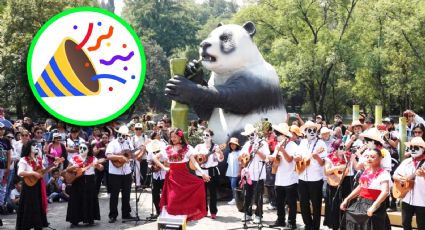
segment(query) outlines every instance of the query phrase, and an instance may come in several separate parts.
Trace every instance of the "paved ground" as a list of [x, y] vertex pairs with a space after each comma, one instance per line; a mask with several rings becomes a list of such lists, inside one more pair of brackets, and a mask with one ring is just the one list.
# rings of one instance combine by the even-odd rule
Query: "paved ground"
[[[187, 229], [190, 230], [219, 230], [239, 228], [243, 227], [240, 219], [243, 213], [239, 213], [234, 205], [227, 205], [227, 202], [219, 202], [218, 212], [218, 216], [216, 220], [207, 217], [195, 222], [189, 223]], [[121, 223], [121, 219], [118, 219], [116, 223], [112, 224], [108, 224], [109, 199], [106, 193], [102, 193], [99, 199], [100, 203], [101, 221], [97, 221], [94, 227], [80, 227], [79, 229], [108, 230], [127, 229], [143, 229], [152, 230], [157, 229], [157, 222], [146, 223], [142, 221], [135, 225], [135, 223]], [[51, 227], [57, 229], [70, 229], [70, 224], [65, 221], [67, 203], [54, 203], [49, 205], [48, 221], [51, 223]], [[143, 219], [151, 213], [151, 195], [149, 191], [145, 191], [140, 197], [139, 208], [139, 214]], [[1, 229], [14, 229], [16, 216], [14, 213], [10, 215], [2, 216], [4, 226], [0, 228]], [[264, 222], [265, 226], [274, 222], [276, 215], [276, 210], [267, 210], [266, 205], [264, 205]], [[298, 229], [303, 229], [303, 223], [300, 215], [298, 213], [297, 220]], [[133, 212], [135, 209], [135, 197], [133, 192], [131, 202]], [[394, 227], [392, 229], [396, 230], [403, 229]], [[120, 211], [120, 203], [118, 209]], [[270, 229], [265, 227], [262, 229]], [[320, 229], [328, 229], [323, 227]]]

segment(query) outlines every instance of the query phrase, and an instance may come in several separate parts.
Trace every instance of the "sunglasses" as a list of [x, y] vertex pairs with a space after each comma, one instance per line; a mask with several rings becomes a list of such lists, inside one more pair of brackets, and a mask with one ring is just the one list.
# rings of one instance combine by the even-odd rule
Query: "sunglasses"
[[136, 131], [141, 131], [143, 129], [141, 128], [135, 128]]
[[311, 128], [307, 129], [308, 134], [309, 133], [313, 132], [317, 132], [317, 129], [316, 128], [310, 129]]
[[159, 149], [158, 151], [154, 151], [153, 154], [157, 154], [161, 151]]
[[410, 146], [409, 150], [414, 151], [419, 151], [420, 147], [418, 146]]
[[369, 142], [374, 141], [371, 139], [366, 137], [365, 136], [364, 141]]

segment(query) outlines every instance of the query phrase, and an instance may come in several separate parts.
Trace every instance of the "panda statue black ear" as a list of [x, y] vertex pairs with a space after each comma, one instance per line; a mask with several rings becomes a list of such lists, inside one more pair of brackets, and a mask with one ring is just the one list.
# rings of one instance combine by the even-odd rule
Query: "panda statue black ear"
[[247, 31], [251, 38], [255, 35], [256, 31], [256, 29], [254, 23], [250, 21], [246, 22], [243, 26], [243, 28]]
[[223, 23], [221, 22], [219, 22], [217, 26], [218, 27], [223, 26]]

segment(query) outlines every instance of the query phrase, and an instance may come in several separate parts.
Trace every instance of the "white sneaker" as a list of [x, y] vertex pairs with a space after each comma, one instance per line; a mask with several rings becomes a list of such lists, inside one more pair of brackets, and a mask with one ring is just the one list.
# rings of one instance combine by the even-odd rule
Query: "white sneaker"
[[261, 221], [259, 216], [255, 216], [253, 222], [255, 224], [259, 224]]
[[270, 203], [267, 205], [267, 209], [270, 210], [276, 210], [276, 207], [274, 206]]
[[234, 205], [236, 203], [234, 198], [233, 200], [232, 198], [232, 200], [227, 203], [227, 204], [232, 205]]
[[[246, 221], [251, 221], [252, 220], [252, 216], [246, 215]], [[245, 215], [243, 214], [241, 218], [241, 221], [244, 222], [245, 222]]]

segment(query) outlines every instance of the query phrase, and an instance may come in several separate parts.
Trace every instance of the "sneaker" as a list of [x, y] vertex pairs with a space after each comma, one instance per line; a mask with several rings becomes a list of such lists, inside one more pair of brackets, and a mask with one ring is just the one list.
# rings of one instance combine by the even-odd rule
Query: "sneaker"
[[258, 224], [262, 221], [261, 220], [259, 216], [255, 216], [253, 222], [254, 224]]
[[234, 205], [236, 203], [235, 200], [236, 199], [233, 199], [226, 204], [230, 205]]
[[297, 228], [296, 224], [291, 224], [289, 222], [286, 228], [287, 229], [292, 229], [290, 230], [296, 229], [297, 229]]
[[270, 228], [280, 227], [284, 227], [287, 225], [285, 224], [287, 223], [276, 220], [274, 224], [269, 225]]
[[243, 222], [246, 220], [247, 221], [251, 221], [252, 220], [252, 216], [248, 215], [246, 215], [246, 219], [245, 220], [245, 215], [243, 214], [241, 218], [242, 223]]
[[217, 215], [215, 214], [211, 214], [211, 219], [216, 219], [217, 217]]
[[267, 209], [270, 210], [276, 210], [276, 206], [273, 206], [270, 202], [267, 206]]

